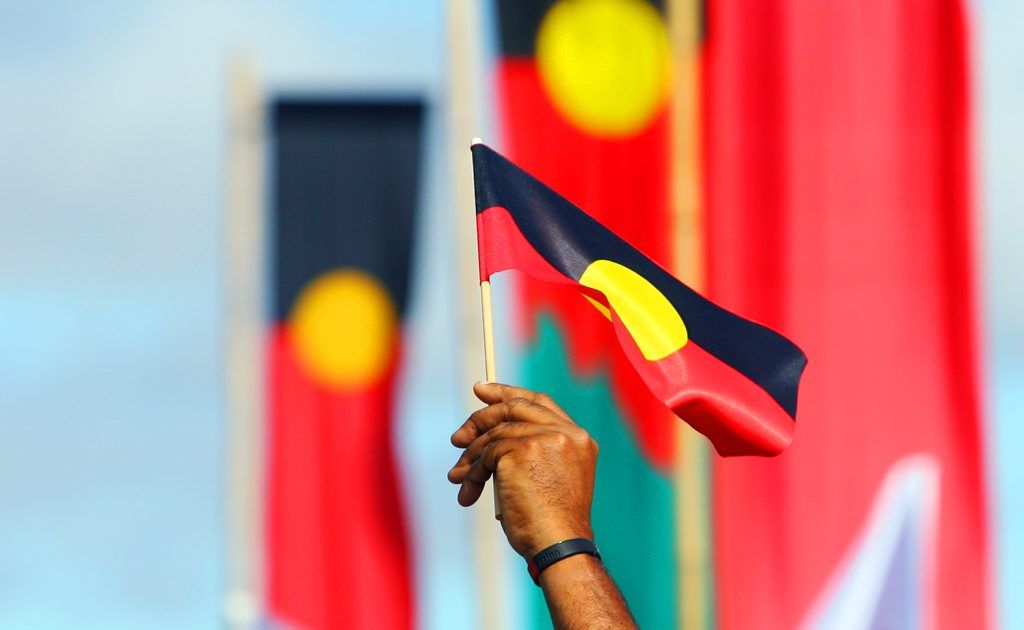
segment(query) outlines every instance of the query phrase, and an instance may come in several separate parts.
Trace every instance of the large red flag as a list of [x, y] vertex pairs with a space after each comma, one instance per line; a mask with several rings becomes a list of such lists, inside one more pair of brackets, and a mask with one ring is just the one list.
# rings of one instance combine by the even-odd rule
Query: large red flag
[[710, 298], [797, 338], [812, 360], [801, 389], [800, 429], [790, 449], [775, 460], [716, 460], [715, 533], [719, 618], [722, 630], [807, 627], [982, 628], [989, 624], [987, 544], [981, 457], [970, 220], [969, 90], [964, 8], [955, 0], [824, 2], [817, 0], [718, 0], [708, 3], [705, 91]]

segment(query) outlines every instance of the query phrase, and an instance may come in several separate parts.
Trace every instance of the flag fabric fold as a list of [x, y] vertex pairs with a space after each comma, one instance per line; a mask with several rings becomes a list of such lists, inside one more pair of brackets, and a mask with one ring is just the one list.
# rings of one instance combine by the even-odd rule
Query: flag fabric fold
[[485, 145], [473, 145], [481, 280], [503, 270], [517, 269], [539, 280], [573, 286], [612, 322], [622, 348], [644, 382], [661, 402], [707, 437], [721, 455], [777, 455], [789, 445], [794, 435], [798, 384], [807, 360], [798, 347], [777, 332], [728, 312], [700, 296], [639, 251], [557, 193]]

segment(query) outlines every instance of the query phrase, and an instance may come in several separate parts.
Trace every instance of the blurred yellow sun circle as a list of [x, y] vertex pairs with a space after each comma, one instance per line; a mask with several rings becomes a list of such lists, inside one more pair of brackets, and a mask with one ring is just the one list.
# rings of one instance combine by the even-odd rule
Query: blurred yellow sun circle
[[544, 17], [537, 38], [537, 57], [542, 84], [558, 110], [574, 124], [589, 133], [601, 136], [623, 137], [639, 133], [649, 124], [667, 98], [670, 78], [670, 49], [665, 22], [657, 9], [647, 0], [559, 0]]
[[354, 389], [366, 386], [382, 376], [390, 361], [397, 332], [397, 315], [391, 296], [381, 282], [368, 273], [353, 268], [344, 268], [322, 274], [304, 287], [294, 305], [289, 322], [289, 330], [300, 365], [317, 382], [335, 389]]

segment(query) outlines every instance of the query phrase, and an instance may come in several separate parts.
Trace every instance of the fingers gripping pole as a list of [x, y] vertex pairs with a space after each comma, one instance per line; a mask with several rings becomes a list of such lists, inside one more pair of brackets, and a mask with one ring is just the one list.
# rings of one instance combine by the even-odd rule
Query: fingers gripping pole
[[[485, 377], [487, 382], [497, 382], [494, 352], [493, 323], [490, 281], [485, 280], [480, 283], [483, 326], [485, 368]], [[495, 518], [501, 521], [501, 510], [498, 492], [495, 486], [493, 493]], [[497, 485], [497, 478], [496, 473], [493, 477], [493, 484]]]

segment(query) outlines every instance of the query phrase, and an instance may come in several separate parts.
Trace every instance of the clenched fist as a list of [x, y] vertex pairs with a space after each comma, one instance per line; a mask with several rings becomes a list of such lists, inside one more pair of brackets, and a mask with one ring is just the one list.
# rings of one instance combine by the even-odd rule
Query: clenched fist
[[598, 446], [549, 396], [524, 389], [496, 383], [477, 383], [473, 392], [487, 406], [473, 413], [451, 437], [452, 444], [465, 450], [448, 474], [450, 482], [461, 485], [458, 497], [460, 504], [467, 507], [477, 501], [487, 480], [495, 475], [495, 489], [502, 514], [501, 523], [510, 544], [526, 560], [553, 543], [572, 538], [593, 538], [590, 519]]

